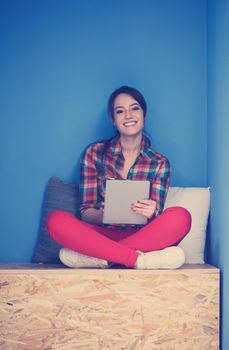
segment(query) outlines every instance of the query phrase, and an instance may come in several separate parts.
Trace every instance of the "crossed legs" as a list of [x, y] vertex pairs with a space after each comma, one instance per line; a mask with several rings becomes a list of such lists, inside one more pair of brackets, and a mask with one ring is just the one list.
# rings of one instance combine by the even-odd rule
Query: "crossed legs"
[[50, 236], [63, 247], [68, 248], [79, 253], [90, 256], [131, 267], [135, 266], [138, 255], [137, 250], [144, 252], [159, 250], [173, 245], [177, 245], [185, 236], [189, 231], [191, 227], [191, 215], [185, 208], [179, 207], [172, 207], [165, 210], [162, 214], [146, 225], [137, 231], [129, 230], [124, 231], [120, 230], [109, 229], [105, 227], [96, 226], [82, 221], [65, 211], [54, 211], [48, 216], [46, 224]]

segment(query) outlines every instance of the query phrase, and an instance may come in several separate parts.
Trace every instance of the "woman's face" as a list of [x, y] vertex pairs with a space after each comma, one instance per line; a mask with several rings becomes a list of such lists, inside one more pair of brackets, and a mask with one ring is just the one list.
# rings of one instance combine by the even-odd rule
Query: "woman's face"
[[131, 96], [127, 94], [121, 94], [116, 97], [114, 102], [113, 119], [114, 124], [119, 132], [121, 136], [135, 136], [140, 133], [141, 133], [144, 127], [144, 116], [143, 111], [141, 107], [137, 101]]

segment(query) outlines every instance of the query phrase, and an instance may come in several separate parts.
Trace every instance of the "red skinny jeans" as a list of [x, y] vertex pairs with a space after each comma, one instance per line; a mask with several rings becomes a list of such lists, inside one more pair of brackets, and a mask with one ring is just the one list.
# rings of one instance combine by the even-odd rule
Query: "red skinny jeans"
[[189, 231], [191, 227], [191, 215], [184, 207], [172, 207], [166, 209], [155, 219], [137, 231], [135, 230], [119, 230], [111, 229], [90, 224], [80, 220], [68, 212], [62, 211], [54, 211], [48, 216], [46, 224], [50, 237], [62, 246], [70, 249], [82, 254], [106, 260], [110, 262], [121, 264], [130, 267], [134, 267], [138, 256], [137, 250], [144, 252], [159, 250], [173, 245], [177, 245], [185, 236]]

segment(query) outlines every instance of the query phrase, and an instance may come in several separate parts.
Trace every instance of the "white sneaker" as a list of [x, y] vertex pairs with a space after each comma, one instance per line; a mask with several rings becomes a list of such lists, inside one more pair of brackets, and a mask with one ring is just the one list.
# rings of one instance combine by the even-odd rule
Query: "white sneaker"
[[81, 254], [69, 249], [65, 248], [61, 248], [59, 252], [59, 257], [62, 263], [67, 266], [69, 267], [76, 268], [84, 267], [93, 268], [91, 267], [103, 268], [108, 267], [107, 261], [100, 259]]
[[185, 256], [183, 251], [180, 247], [174, 246], [161, 250], [144, 253], [142, 252], [138, 252], [140, 253], [137, 259], [137, 262], [135, 267], [138, 269], [176, 269], [180, 267], [184, 264], [185, 260]]

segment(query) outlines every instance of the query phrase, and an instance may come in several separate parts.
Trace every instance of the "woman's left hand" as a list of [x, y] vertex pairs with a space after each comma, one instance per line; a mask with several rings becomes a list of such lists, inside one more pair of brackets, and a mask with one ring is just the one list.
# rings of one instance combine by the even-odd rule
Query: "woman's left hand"
[[154, 215], [156, 208], [156, 201], [152, 200], [147, 200], [143, 199], [145, 200], [139, 200], [136, 202], [132, 204], [131, 209], [136, 213], [144, 216], [148, 219], [152, 218], [153, 214]]

